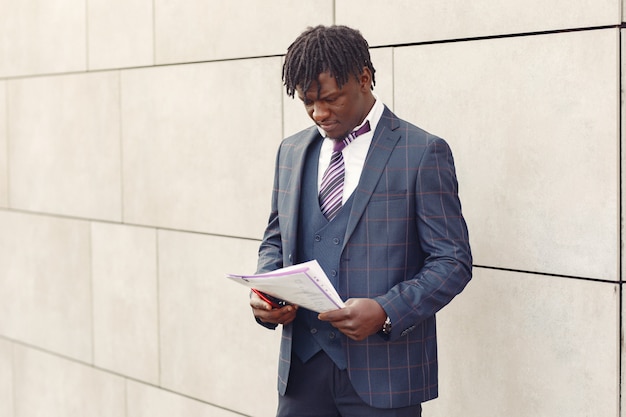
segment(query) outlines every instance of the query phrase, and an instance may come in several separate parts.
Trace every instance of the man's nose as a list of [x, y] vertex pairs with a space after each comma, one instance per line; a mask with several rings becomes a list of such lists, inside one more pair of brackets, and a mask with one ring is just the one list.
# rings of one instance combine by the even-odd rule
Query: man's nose
[[321, 122], [327, 119], [327, 118], [329, 114], [327, 106], [323, 104], [325, 103], [319, 102], [315, 102], [313, 105], [313, 110], [312, 117], [315, 122]]

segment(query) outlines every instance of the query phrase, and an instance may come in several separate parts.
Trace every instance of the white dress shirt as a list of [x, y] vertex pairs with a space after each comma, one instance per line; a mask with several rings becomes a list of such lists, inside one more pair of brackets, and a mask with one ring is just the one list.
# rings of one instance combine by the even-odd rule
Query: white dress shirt
[[[384, 110], [384, 105], [375, 94], [374, 96], [376, 100], [372, 108], [361, 125], [357, 126], [355, 130], [361, 126], [368, 120], [370, 124], [370, 131], [361, 135], [356, 138], [345, 147], [342, 152], [345, 166], [345, 174], [342, 204], [344, 204], [357, 187], [368, 151], [372, 141], [375, 130]], [[330, 163], [330, 159], [333, 151], [333, 140], [327, 137], [325, 131], [318, 127], [321, 134], [325, 139], [320, 150], [318, 170], [318, 193], [321, 184], [323, 175]]]

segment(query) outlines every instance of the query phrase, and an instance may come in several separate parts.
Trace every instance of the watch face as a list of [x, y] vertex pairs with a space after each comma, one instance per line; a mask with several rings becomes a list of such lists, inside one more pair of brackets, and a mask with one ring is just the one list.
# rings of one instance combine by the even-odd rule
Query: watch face
[[387, 334], [391, 333], [392, 327], [391, 321], [389, 317], [388, 316], [384, 324], [383, 325], [383, 333]]

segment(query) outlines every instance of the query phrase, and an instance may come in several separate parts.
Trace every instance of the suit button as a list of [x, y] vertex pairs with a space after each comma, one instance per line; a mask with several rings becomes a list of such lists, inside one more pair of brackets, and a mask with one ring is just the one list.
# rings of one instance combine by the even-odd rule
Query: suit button
[[319, 235], [315, 235], [314, 240], [315, 238], [316, 243], [317, 242], [321, 241], [321, 236]]
[[336, 335], [334, 332], [330, 332], [329, 337], [331, 340], [335, 339]]
[[340, 239], [338, 238], [334, 238], [333, 241], [334, 244], [337, 245], [340, 243]]
[[315, 328], [313, 328], [310, 330], [311, 334], [315, 334], [317, 333], [317, 329]]
[[333, 277], [337, 276], [337, 271], [335, 270], [331, 270], [330, 272]]

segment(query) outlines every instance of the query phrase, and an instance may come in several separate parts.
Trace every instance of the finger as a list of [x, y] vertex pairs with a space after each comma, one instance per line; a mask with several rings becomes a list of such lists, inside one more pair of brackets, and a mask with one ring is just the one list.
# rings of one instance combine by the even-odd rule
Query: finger
[[284, 324], [287, 322], [291, 322], [295, 318], [297, 310], [297, 306], [290, 305], [280, 308], [270, 308], [269, 310], [263, 309], [253, 309], [254, 315], [260, 320], [268, 323], [279, 324]]
[[272, 306], [265, 302], [259, 298], [257, 299], [251, 299], [250, 302], [250, 306], [254, 309], [262, 310], [266, 310], [267, 311], [272, 309]]
[[257, 309], [254, 314], [256, 318], [265, 323], [280, 324], [281, 322], [282, 315], [272, 311], [263, 310]]
[[270, 310], [272, 309], [271, 305], [260, 298], [256, 293], [252, 292], [251, 293], [249, 303], [252, 308], [255, 309], [266, 310]]
[[281, 322], [284, 325], [286, 325], [294, 321], [295, 320], [297, 315], [295, 309], [294, 310], [290, 312], [282, 317]]
[[324, 321], [335, 321], [339, 320], [343, 318], [345, 313], [343, 309], [336, 309], [338, 310], [333, 310], [321, 313], [318, 315], [318, 319]]

